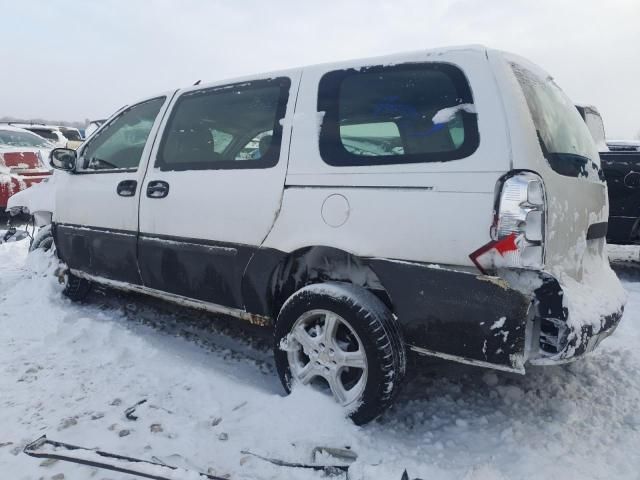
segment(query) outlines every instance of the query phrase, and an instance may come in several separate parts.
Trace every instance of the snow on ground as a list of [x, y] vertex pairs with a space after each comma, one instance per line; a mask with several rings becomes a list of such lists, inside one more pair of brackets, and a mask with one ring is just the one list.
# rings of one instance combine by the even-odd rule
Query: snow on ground
[[[122, 479], [134, 477], [60, 462], [44, 462], [21, 453], [22, 446], [43, 434], [56, 440], [162, 462], [239, 479], [288, 479], [323, 478], [321, 473], [275, 466], [240, 452], [245, 451], [292, 461], [309, 461], [313, 446], [351, 447], [359, 456], [349, 473], [351, 479], [399, 480], [406, 467], [411, 478], [483, 480], [552, 478], [575, 479], [639, 479], [640, 456], [640, 272], [625, 272], [624, 284], [630, 295], [625, 316], [618, 330], [589, 357], [562, 367], [530, 368], [526, 377], [447, 363], [419, 362], [421, 373], [410, 376], [394, 407], [376, 422], [364, 427], [353, 426], [330, 400], [304, 388], [284, 397], [270, 357], [268, 334], [242, 330], [237, 324], [134, 295], [107, 292], [93, 294], [86, 304], [76, 305], [60, 296], [52, 257], [40, 252], [27, 256], [27, 242], [0, 245], [0, 477], [15, 479], [81, 479]], [[143, 399], [148, 401], [136, 409], [137, 421], [125, 419], [124, 409]]]

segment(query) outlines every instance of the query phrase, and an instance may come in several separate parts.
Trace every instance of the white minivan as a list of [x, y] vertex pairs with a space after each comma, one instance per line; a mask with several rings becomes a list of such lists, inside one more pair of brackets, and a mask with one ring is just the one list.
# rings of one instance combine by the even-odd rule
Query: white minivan
[[415, 353], [523, 374], [528, 364], [557, 364], [587, 353], [614, 330], [622, 315], [626, 295], [608, 264], [605, 248], [608, 205], [597, 149], [574, 104], [544, 71], [518, 56], [475, 46], [448, 48], [300, 68], [194, 86], [150, 97], [119, 110], [76, 151], [56, 148], [51, 155], [52, 166], [69, 173], [58, 174], [51, 232], [59, 258], [68, 266], [65, 293], [74, 300], [83, 299], [94, 282], [143, 293], [273, 327], [276, 365], [286, 391], [299, 382], [323, 388], [347, 409], [355, 423], [365, 423], [383, 411], [401, 385], [408, 359]]

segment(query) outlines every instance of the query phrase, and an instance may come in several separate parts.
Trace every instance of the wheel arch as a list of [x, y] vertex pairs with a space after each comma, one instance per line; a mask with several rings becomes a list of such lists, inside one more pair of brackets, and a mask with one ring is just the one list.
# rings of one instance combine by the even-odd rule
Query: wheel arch
[[293, 293], [307, 285], [328, 282], [343, 282], [359, 286], [374, 293], [389, 309], [393, 310], [390, 296], [382, 284], [378, 276], [365, 260], [350, 252], [328, 246], [317, 245], [300, 248], [289, 253], [280, 252], [269, 249], [259, 250], [251, 259], [245, 270], [242, 281], [242, 291], [245, 308], [248, 312], [264, 315], [275, 318], [283, 304]]

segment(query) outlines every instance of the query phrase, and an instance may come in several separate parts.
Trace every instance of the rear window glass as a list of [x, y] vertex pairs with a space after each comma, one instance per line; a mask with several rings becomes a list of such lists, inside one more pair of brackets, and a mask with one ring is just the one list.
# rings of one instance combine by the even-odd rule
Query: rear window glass
[[44, 138], [49, 140], [58, 141], [58, 137], [53, 131], [44, 129], [30, 129], [32, 132]]
[[453, 160], [470, 156], [476, 149], [479, 142], [476, 111], [469, 85], [462, 71], [453, 65], [440, 63], [414, 63], [390, 66], [378, 66], [329, 72], [322, 77], [319, 88], [318, 111], [324, 113], [320, 137], [320, 152], [324, 161], [335, 166], [396, 164]]
[[545, 78], [516, 63], [511, 63], [512, 69], [524, 93], [543, 153], [552, 168], [558, 173], [569, 176], [582, 176], [587, 177], [591, 174], [600, 175], [599, 164], [599, 155], [593, 139], [585, 122], [573, 103], [555, 83], [551, 77]]
[[33, 133], [25, 131], [9, 130], [0, 129], [0, 146], [22, 147], [45, 148], [52, 148], [52, 144], [43, 138]]
[[82, 141], [82, 137], [80, 135], [79, 131], [71, 129], [66, 129], [62, 130], [63, 135], [67, 140], [76, 141]]
[[399, 130], [397, 124], [393, 122], [373, 122], [368, 123], [345, 125], [340, 125], [340, 139], [345, 149], [350, 153], [363, 156], [398, 155], [404, 154], [404, 150]]

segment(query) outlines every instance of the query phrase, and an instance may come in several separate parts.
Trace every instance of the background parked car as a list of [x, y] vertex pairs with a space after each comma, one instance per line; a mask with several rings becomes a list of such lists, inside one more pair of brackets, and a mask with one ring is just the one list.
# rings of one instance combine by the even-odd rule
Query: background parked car
[[96, 120], [90, 121], [89, 125], [85, 128], [84, 134], [84, 138], [88, 137], [100, 127], [106, 120], [107, 119], [98, 119], [100, 120]]
[[48, 140], [57, 148], [69, 148], [76, 149], [82, 142], [82, 138], [77, 128], [55, 126], [55, 125], [20, 123], [12, 123], [10, 125], [28, 130]]
[[66, 147], [76, 149], [83, 142], [83, 138], [80, 132], [77, 128], [61, 126], [58, 127], [63, 135], [67, 140], [67, 144]]
[[11, 125], [5, 124], [0, 124], [0, 148], [6, 149], [9, 148], [29, 148], [38, 149], [42, 154], [45, 161], [50, 151], [54, 148], [54, 144], [48, 140], [28, 130]]
[[610, 151], [633, 152], [640, 152], [640, 140], [610, 140], [606, 142]]
[[608, 185], [609, 205], [609, 213], [607, 239], [608, 243], [615, 244], [635, 244], [640, 243], [640, 142], [634, 141], [606, 141], [605, 131], [602, 117], [595, 106], [577, 105], [578, 110], [585, 121], [598, 147], [601, 160], [601, 167]]
[[43, 138], [27, 130], [7, 125], [0, 125], [0, 212], [6, 207], [10, 196], [35, 184], [40, 182], [51, 174], [48, 164], [48, 156], [54, 145]]

